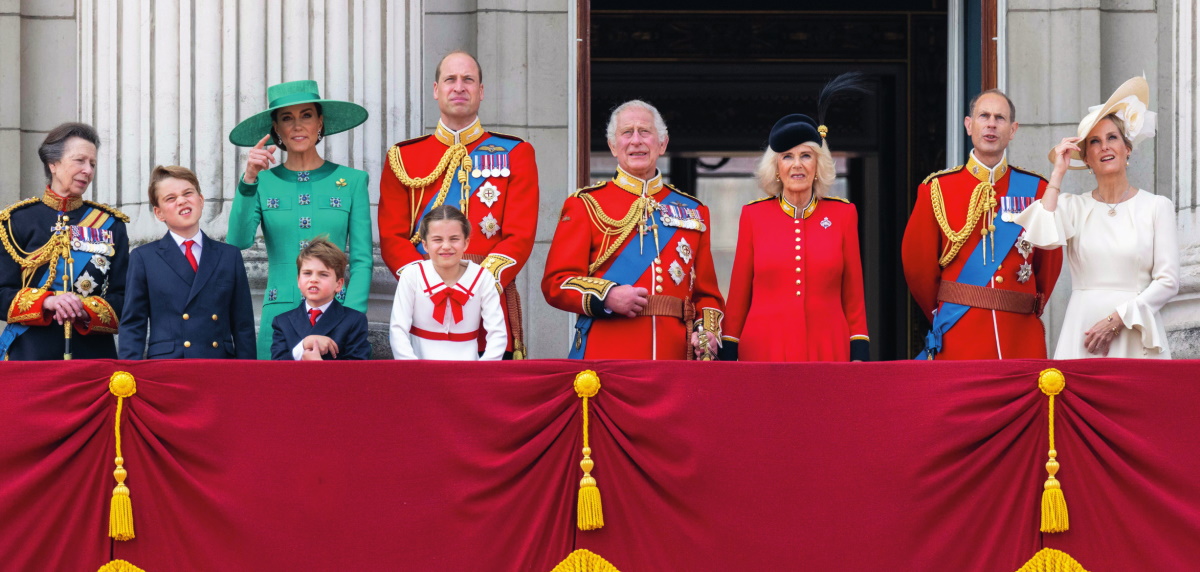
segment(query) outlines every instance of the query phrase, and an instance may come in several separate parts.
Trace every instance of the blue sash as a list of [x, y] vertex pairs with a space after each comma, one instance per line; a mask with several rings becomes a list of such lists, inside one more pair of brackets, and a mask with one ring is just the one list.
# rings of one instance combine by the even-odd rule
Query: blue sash
[[[7, 324], [0, 334], [0, 359], [7, 360], [7, 351], [15, 339], [27, 331], [29, 326], [22, 324]], [[82, 261], [74, 264], [74, 271], [70, 277], [70, 283], [74, 283], [82, 273], [84, 268], [91, 259], [92, 253], [72, 249], [72, 258], [77, 261]], [[66, 275], [66, 259], [60, 259], [57, 264], [56, 276], [61, 277], [52, 284], [46, 289], [55, 292], [62, 290], [61, 276]], [[48, 276], [49, 269], [48, 265], [38, 276], [33, 283], [41, 285]], [[110, 228], [113, 224], [115, 217], [109, 216], [99, 228], [106, 230]], [[84, 220], [93, 212], [94, 208], [89, 208], [79, 219]]]
[[[631, 234], [618, 256], [604, 273], [596, 276], [622, 285], [632, 284], [647, 271], [654, 260], [660, 253], [652, 248], [639, 248], [629, 242], [634, 239]], [[570, 359], [582, 359], [587, 345], [588, 334], [593, 323], [593, 317], [580, 315], [576, 319], [576, 336], [568, 357]], [[661, 215], [657, 209], [650, 214], [651, 220], [646, 224], [658, 224], [658, 244], [668, 244], [676, 231], [676, 227], [666, 226], [661, 223]], [[663, 198], [665, 203], [668, 199], [673, 203], [681, 203], [685, 208], [694, 209], [700, 208], [698, 202], [680, 193], [671, 192]]]
[[[1005, 253], [991, 261], [984, 259], [983, 249], [986, 238], [982, 239], [974, 250], [956, 279], [957, 282], [977, 286], [986, 286], [1023, 229], [1017, 223], [1005, 221], [1001, 218], [995, 218], [994, 223], [996, 228], [994, 235], [995, 252]], [[932, 327], [925, 339], [925, 348], [913, 359], [922, 360], [931, 359], [942, 350], [943, 337], [965, 314], [970, 307], [960, 304], [942, 303], [939, 309], [935, 310]], [[1010, 168], [1010, 176], [1008, 197], [1036, 197], [1039, 178]]]
[[[490, 145], [503, 148], [502, 154], [509, 154], [521, 141], [490, 134], [474, 148], [478, 149]], [[446, 177], [456, 178], [451, 183], [443, 204], [449, 204], [461, 209], [461, 203], [464, 199], [461, 186], [456, 181], [457, 171], [453, 173], [446, 173]], [[468, 191], [465, 200], [469, 199], [489, 178], [475, 177], [468, 171]], [[435, 201], [431, 200], [426, 205], [421, 214], [421, 218], [413, 222], [415, 229], [421, 219], [435, 207]], [[416, 246], [417, 251], [423, 256], [427, 254], [422, 243], [418, 242]], [[492, 152], [496, 156], [502, 152]]]

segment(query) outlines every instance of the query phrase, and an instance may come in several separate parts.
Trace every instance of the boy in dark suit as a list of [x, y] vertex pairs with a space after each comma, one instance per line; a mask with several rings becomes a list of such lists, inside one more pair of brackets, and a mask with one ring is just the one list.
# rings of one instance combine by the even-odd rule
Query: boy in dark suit
[[133, 360], [147, 358], [255, 359], [254, 318], [246, 271], [240, 249], [207, 237], [199, 228], [205, 202], [196, 175], [187, 168], [176, 166], [156, 166], [152, 173], [148, 190], [149, 200], [156, 218], [166, 223], [169, 230], [163, 238], [136, 248], [131, 252], [127, 276], [125, 304], [121, 316], [118, 355], [120, 359]]
[[298, 307], [277, 316], [273, 321], [272, 360], [322, 360], [326, 359], [357, 360], [370, 359], [371, 347], [368, 337], [368, 322], [364, 313], [341, 305], [334, 297], [344, 286], [348, 258], [339, 248], [322, 236], [313, 240], [302, 249], [297, 259], [298, 273], [298, 286], [305, 300]]

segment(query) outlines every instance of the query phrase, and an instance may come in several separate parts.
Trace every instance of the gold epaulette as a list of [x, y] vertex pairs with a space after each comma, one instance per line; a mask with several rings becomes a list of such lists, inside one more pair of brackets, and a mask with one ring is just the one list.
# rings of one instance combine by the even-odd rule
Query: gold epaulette
[[689, 193], [683, 191], [675, 187], [671, 184], [667, 183], [663, 183], [663, 186], [671, 190], [694, 200], [698, 203], [703, 204], [693, 195]]
[[570, 197], [578, 197], [582, 193], [588, 192], [592, 191], [597, 190], [607, 185], [608, 181], [601, 181], [589, 186], [580, 188], [576, 191], [571, 194]]
[[421, 141], [432, 136], [432, 134], [426, 134], [402, 141], [397, 143], [392, 146], [394, 147], [401, 147]]
[[923, 185], [927, 184], [934, 179], [939, 176], [956, 172], [963, 169], [966, 165], [959, 165], [954, 167], [933, 173], [928, 176], [921, 184]]
[[110, 215], [114, 216], [125, 223], [129, 223], [130, 219], [128, 216], [118, 209], [109, 205], [88, 200], [83, 200], [84, 203], [93, 207], [98, 208], [109, 213]]
[[821, 199], [838, 201], [843, 203], [850, 204], [850, 200], [842, 197], [832, 196], [826, 196]]
[[1048, 178], [1040, 173], [1032, 170], [1016, 166], [1010, 164], [1009, 168], [1031, 175], [1035, 176], [1043, 180], [1048, 181]]
[[509, 134], [492, 131], [488, 131], [489, 134], [518, 141], [519, 142], [525, 142], [525, 140], [519, 137]]
[[762, 197], [749, 201], [746, 205], [750, 205], [766, 201], [777, 199], [777, 197], [772, 196], [768, 196]]
[[10, 218], [12, 212], [17, 209], [36, 203], [41, 202], [40, 198], [34, 197], [36, 198], [29, 198], [15, 203], [0, 211], [0, 221], [7, 220]]

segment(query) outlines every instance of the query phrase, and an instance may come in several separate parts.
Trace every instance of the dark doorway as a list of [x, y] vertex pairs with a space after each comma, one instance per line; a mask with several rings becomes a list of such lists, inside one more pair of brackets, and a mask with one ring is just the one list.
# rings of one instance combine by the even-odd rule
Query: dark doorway
[[[636, 98], [651, 102], [662, 111], [670, 133], [669, 155], [660, 166], [671, 182], [695, 194], [713, 210], [714, 258], [731, 255], [741, 203], [761, 195], [750, 176], [773, 122], [789, 112], [815, 115], [817, 93], [827, 80], [844, 71], [862, 71], [868, 78], [871, 93], [839, 99], [826, 118], [830, 145], [838, 161], [838, 190], [858, 206], [873, 359], [907, 359], [915, 353], [911, 339], [924, 328], [923, 319], [912, 311], [900, 263], [899, 246], [917, 185], [924, 176], [945, 166], [947, 17], [945, 0], [903, 1], [846, 0], [833, 12], [823, 3], [759, 1], [753, 9], [728, 10], [728, 3], [692, 1], [688, 10], [674, 9], [679, 3], [659, 1], [597, 3], [580, 21], [588, 26], [583, 85], [590, 87], [590, 100], [580, 103], [589, 124], [591, 156], [580, 158], [591, 179], [606, 178], [614, 165], [603, 137], [609, 112], [617, 103]], [[727, 284], [729, 267], [716, 260], [723, 286]]]

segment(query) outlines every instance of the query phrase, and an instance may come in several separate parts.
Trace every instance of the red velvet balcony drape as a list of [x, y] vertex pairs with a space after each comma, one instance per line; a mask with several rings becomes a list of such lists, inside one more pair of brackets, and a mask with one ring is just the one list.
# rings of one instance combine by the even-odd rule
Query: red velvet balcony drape
[[[660, 570], [1015, 570], [1044, 546], [1064, 550], [1090, 570], [1188, 570], [1200, 556], [1200, 363], [1120, 360], [771, 365], [765, 364], [546, 361], [494, 364], [365, 362], [316, 364], [208, 361], [0, 363], [0, 570], [92, 570], [117, 557], [151, 572], [187, 570], [549, 570], [573, 550], [586, 547], [625, 572]], [[1058, 535], [1037, 532], [1047, 441], [1046, 397], [1037, 390], [1037, 375], [1046, 366], [1063, 370], [1068, 386], [1056, 402], [1056, 438], [1072, 529]], [[584, 367], [597, 370], [603, 387], [592, 401], [591, 443], [607, 526], [594, 532], [575, 529], [582, 423], [571, 381]], [[115, 398], [106, 390], [110, 373], [128, 370], [137, 379], [137, 394], [126, 401], [122, 441], [137, 538], [113, 543], [106, 535], [113, 476]]]

